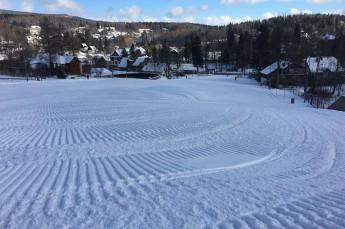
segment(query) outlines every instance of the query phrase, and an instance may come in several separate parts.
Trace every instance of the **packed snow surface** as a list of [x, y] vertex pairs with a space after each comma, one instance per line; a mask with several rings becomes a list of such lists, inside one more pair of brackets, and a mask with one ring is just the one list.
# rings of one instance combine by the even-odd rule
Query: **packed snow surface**
[[0, 83], [0, 228], [345, 228], [345, 114], [340, 112], [308, 108], [299, 99], [295, 105], [289, 105], [291, 95], [287, 92], [273, 91], [260, 87], [250, 80], [221, 77], [192, 77], [192, 79], [147, 81], [141, 80], [113, 79], [84, 80], [80, 79], [59, 81]]

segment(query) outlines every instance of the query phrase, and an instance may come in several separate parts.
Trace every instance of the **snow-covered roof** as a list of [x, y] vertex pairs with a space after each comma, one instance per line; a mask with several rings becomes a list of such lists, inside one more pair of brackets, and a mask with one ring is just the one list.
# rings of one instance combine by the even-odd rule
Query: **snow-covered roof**
[[138, 29], [138, 30], [140, 34], [145, 33], [143, 32], [149, 33], [154, 32], [150, 29]]
[[120, 56], [121, 58], [123, 49], [118, 48], [116, 49], [115, 50], [112, 55], [113, 56]]
[[83, 52], [79, 52], [77, 56], [79, 58], [77, 59], [83, 60], [87, 59], [87, 55], [84, 53]]
[[118, 66], [118, 67], [122, 68], [126, 68], [128, 66], [128, 62], [129, 58], [125, 57], [126, 58], [122, 58]]
[[[115, 49], [112, 55], [113, 56], [118, 56], [122, 57], [122, 55], [123, 49], [125, 49], [128, 54], [130, 54], [130, 48], [122, 48], [118, 48], [116, 49]], [[140, 51], [141, 55], [146, 55], [146, 50], [144, 48], [140, 47], [135, 47], [134, 51], [135, 50], [136, 51]]]
[[0, 54], [0, 61], [7, 60], [8, 59], [7, 55], [3, 54]]
[[136, 51], [139, 50], [143, 56], [144, 55], [146, 54], [146, 50], [142, 47], [138, 47], [137, 46]]
[[147, 72], [163, 72], [166, 67], [166, 64], [162, 63], [161, 64], [153, 63], [148, 63], [143, 67], [142, 71]]
[[178, 69], [178, 70], [183, 71], [195, 71], [197, 70], [196, 67], [195, 68], [193, 64], [181, 64], [179, 68]]
[[137, 67], [141, 65], [148, 57], [149, 56], [141, 56], [143, 57], [138, 57], [133, 64], [134, 67]]
[[111, 76], [112, 74], [113, 73], [109, 70], [105, 68], [92, 68], [91, 71], [92, 75], [95, 76]]
[[336, 36], [331, 34], [326, 34], [322, 36], [321, 39], [324, 40], [335, 40], [336, 38]]
[[45, 64], [47, 65], [49, 61], [48, 61], [49, 59], [48, 54], [38, 54], [36, 57], [31, 59], [30, 62], [31, 65], [40, 64]]
[[94, 46], [89, 46], [89, 50], [96, 51], [97, 51], [97, 48]]
[[176, 47], [170, 47], [170, 52], [174, 52], [179, 53], [179, 49]]
[[260, 73], [264, 75], [268, 75], [277, 70], [278, 68], [279, 65], [280, 67], [280, 69], [285, 69], [289, 66], [289, 62], [287, 61], [281, 61], [279, 62], [280, 64], [278, 65], [278, 61], [275, 62], [269, 66], [260, 71]]
[[213, 63], [209, 63], [206, 65], [206, 69], [211, 70], [216, 70], [217, 64]]
[[41, 27], [37, 25], [33, 25], [29, 27], [29, 31], [31, 35], [39, 35], [39, 34], [41, 31]]
[[307, 64], [309, 68], [310, 71], [314, 73], [319, 72], [323, 72], [326, 70], [330, 70], [328, 71], [334, 72], [337, 70], [338, 60], [334, 57], [308, 57], [307, 60]]
[[61, 65], [64, 65], [69, 63], [76, 57], [72, 56], [68, 56], [56, 55], [54, 58], [53, 63]]

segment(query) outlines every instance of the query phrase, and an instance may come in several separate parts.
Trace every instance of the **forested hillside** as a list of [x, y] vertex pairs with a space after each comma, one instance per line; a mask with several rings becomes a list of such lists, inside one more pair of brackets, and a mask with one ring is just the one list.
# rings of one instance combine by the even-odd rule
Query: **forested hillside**
[[[170, 47], [176, 47], [180, 52], [180, 58], [186, 61], [192, 61], [193, 42], [197, 40], [200, 44], [198, 45], [200, 56], [197, 62], [193, 61], [196, 65], [202, 65], [208, 61], [217, 61], [235, 66], [239, 68], [250, 67], [264, 67], [278, 59], [286, 59], [299, 63], [308, 56], [335, 56], [344, 63], [345, 44], [344, 40], [345, 28], [345, 15], [323, 15], [325, 14], [284, 16], [258, 21], [253, 21], [225, 26], [211, 26], [187, 23], [146, 23], [142, 22], [134, 23], [96, 21], [67, 15], [48, 15], [7, 11], [0, 11], [0, 38], [3, 42], [1, 49], [3, 53], [9, 54], [13, 57], [19, 56], [20, 52], [26, 51], [28, 56], [47, 49], [47, 39], [56, 52], [69, 51], [77, 51], [83, 43], [96, 46], [100, 52], [111, 54], [115, 47], [128, 47], [133, 44], [145, 47], [149, 53], [159, 53], [156, 59], [160, 61], [169, 60], [168, 54], [163, 48]], [[28, 43], [29, 27], [37, 24], [43, 28], [40, 35], [40, 43], [33, 45]], [[5, 41], [12, 41], [10, 45]]]

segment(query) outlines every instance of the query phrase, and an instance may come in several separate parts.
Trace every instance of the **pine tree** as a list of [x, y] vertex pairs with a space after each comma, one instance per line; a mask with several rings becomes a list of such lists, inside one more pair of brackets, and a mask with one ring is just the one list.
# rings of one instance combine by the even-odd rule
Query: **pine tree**
[[54, 66], [52, 60], [52, 55], [57, 53], [62, 50], [60, 50], [62, 37], [60, 33], [59, 34], [59, 29], [54, 26], [49, 20], [47, 17], [44, 17], [40, 24], [41, 30], [40, 34], [41, 38], [41, 50], [47, 53], [49, 57], [50, 73], [53, 73], [53, 70]]
[[170, 65], [171, 60], [170, 59], [170, 52], [169, 48], [167, 44], [167, 40], [164, 40], [162, 46], [161, 50], [160, 48], [159, 56], [160, 62], [165, 63], [168, 65]]
[[261, 68], [265, 67], [270, 64], [270, 60], [269, 43], [269, 35], [268, 28], [266, 24], [261, 24], [256, 38], [253, 53], [253, 60], [255, 64], [256, 67]]
[[122, 57], [128, 57], [128, 53], [125, 48], [123, 48], [121, 54]]
[[341, 32], [338, 32], [335, 41], [335, 51], [334, 56], [338, 59], [339, 63], [343, 66], [345, 66], [345, 33]]
[[152, 58], [154, 66], [154, 70], [156, 73], [156, 66], [159, 58], [158, 57], [158, 52], [156, 47], [153, 47], [152, 52], [151, 50], [152, 56]]
[[203, 66], [203, 57], [202, 52], [201, 41], [199, 36], [195, 36], [195, 38], [193, 37], [191, 38], [192, 42], [192, 51], [193, 65], [197, 67], [197, 71], [199, 71], [199, 68]]
[[134, 59], [136, 57], [135, 52], [135, 47], [133, 43], [130, 48], [130, 53], [129, 54], [132, 59]]
[[227, 42], [226, 44], [227, 52], [229, 56], [229, 62], [227, 62], [231, 65], [235, 65], [236, 63], [236, 45], [235, 34], [230, 25], [227, 32]]
[[273, 62], [281, 59], [282, 57], [282, 33], [280, 27], [278, 27], [278, 26], [274, 28], [272, 32], [271, 40], [270, 45], [271, 43], [271, 62]]
[[251, 45], [250, 38], [248, 32], [240, 34], [239, 41], [237, 48], [237, 55], [236, 53], [237, 59], [237, 66], [241, 68], [244, 72], [245, 67], [250, 64], [251, 49]]
[[187, 38], [185, 41], [183, 52], [183, 56], [186, 62], [189, 63], [191, 58], [191, 44], [188, 40]]
[[158, 61], [158, 55], [157, 48], [155, 47], [153, 47], [152, 52], [152, 59], [154, 63], [157, 63]]
[[290, 58], [293, 63], [300, 64], [302, 63], [304, 57], [302, 45], [301, 28], [300, 24], [298, 23], [296, 23], [294, 29], [294, 35], [291, 49], [290, 49], [292, 53], [291, 58]]

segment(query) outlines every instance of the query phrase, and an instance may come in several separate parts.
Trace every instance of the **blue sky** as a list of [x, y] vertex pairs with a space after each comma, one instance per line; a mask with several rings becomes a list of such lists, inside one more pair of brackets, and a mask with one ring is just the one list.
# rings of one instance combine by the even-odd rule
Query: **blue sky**
[[248, 20], [268, 18], [273, 16], [280, 15], [307, 13], [340, 13], [344, 14], [345, 6], [345, 0], [139, 0], [58, 0], [0, 0], [0, 8], [5, 9], [27, 11], [46, 13], [64, 13], [94, 19], [113, 21], [180, 21], [194, 22], [215, 25], [219, 25], [226, 24], [230, 22], [239, 22]]

